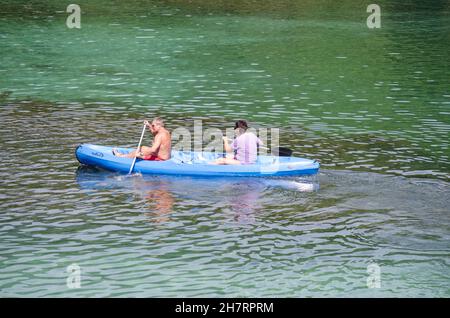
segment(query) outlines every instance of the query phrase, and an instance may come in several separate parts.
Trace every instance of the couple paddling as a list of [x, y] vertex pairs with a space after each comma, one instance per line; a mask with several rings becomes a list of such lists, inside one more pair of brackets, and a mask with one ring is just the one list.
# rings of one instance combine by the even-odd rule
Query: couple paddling
[[[248, 123], [244, 120], [238, 120], [235, 125], [234, 129], [236, 137], [230, 145], [228, 137], [223, 137], [224, 147], [227, 154], [226, 157], [218, 159], [211, 164], [227, 165], [252, 164], [256, 162], [257, 156], [257, 151], [258, 147], [263, 145], [260, 139], [253, 133], [248, 131]], [[170, 159], [171, 151], [171, 137], [169, 131], [164, 127], [164, 122], [161, 118], [157, 117], [151, 123], [144, 121], [145, 126], [148, 128], [154, 137], [153, 143], [151, 147], [143, 146], [136, 150], [126, 154], [122, 154], [116, 149], [113, 150], [114, 155], [119, 157], [134, 158], [138, 158], [146, 160], [159, 161], [164, 161]]]

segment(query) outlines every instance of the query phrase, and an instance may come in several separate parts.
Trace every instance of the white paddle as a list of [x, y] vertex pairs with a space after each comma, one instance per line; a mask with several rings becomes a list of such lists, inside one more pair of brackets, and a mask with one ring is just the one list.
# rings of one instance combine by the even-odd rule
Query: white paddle
[[[146, 124], [145, 123], [141, 134], [140, 140], [136, 151], [137, 153], [140, 149], [143, 138], [145, 132], [146, 126]], [[129, 174], [131, 174], [133, 170], [135, 165], [136, 159], [137, 158], [135, 154], [135, 156], [133, 160], [132, 164], [129, 171]]]

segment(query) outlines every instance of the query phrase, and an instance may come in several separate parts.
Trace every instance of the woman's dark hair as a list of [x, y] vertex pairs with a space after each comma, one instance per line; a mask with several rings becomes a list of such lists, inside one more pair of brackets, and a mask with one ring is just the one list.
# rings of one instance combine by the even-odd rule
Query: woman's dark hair
[[236, 121], [234, 129], [239, 129], [237, 128], [244, 130], [245, 132], [248, 128], [248, 125], [246, 121], [244, 120], [239, 120], [237, 121]]

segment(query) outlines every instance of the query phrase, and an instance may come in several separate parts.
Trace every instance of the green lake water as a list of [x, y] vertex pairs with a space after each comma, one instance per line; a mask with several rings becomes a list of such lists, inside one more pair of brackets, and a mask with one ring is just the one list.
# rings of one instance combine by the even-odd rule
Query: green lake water
[[[107, 296], [114, 297], [198, 296], [289, 297], [450, 297], [449, 231], [450, 165], [449, 135], [450, 129], [450, 5], [448, 1], [381, 1], [381, 29], [369, 29], [366, 25], [368, 1], [105, 1], [77, 1], [81, 8], [81, 30], [66, 27], [66, 3], [54, 0], [44, 1], [0, 0], [0, 180], [0, 296], [35, 297]], [[142, 119], [163, 115], [170, 130], [182, 126], [191, 129], [195, 120], [202, 120], [204, 128], [230, 128], [236, 119], [247, 119], [254, 128], [280, 128], [280, 143], [294, 150], [294, 155], [320, 160], [321, 172], [314, 178], [266, 179], [207, 179], [154, 176], [125, 177], [80, 166], [73, 153], [77, 145], [84, 142], [107, 145], [136, 146]], [[66, 286], [67, 266], [74, 263], [81, 267], [81, 289], [71, 289]], [[376, 263], [381, 269], [381, 288], [367, 288], [367, 266]], [[302, 184], [313, 185], [314, 191], [306, 191]]]

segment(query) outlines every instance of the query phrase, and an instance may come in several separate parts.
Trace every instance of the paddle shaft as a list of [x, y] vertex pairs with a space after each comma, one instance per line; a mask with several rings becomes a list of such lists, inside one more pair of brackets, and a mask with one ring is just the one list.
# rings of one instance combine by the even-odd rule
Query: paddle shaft
[[[278, 153], [279, 156], [285, 156], [289, 157], [291, 156], [293, 151], [291, 149], [284, 147], [277, 147], [276, 149]], [[258, 146], [261, 148], [269, 150], [273, 150], [269, 148], [264, 146]]]
[[141, 145], [144, 135], [146, 127], [145, 123], [144, 125], [139, 142], [132, 164], [129, 171], [129, 174], [131, 174], [134, 168], [136, 161], [136, 157], [137, 159], [136, 155], [137, 153], [140, 149]]

